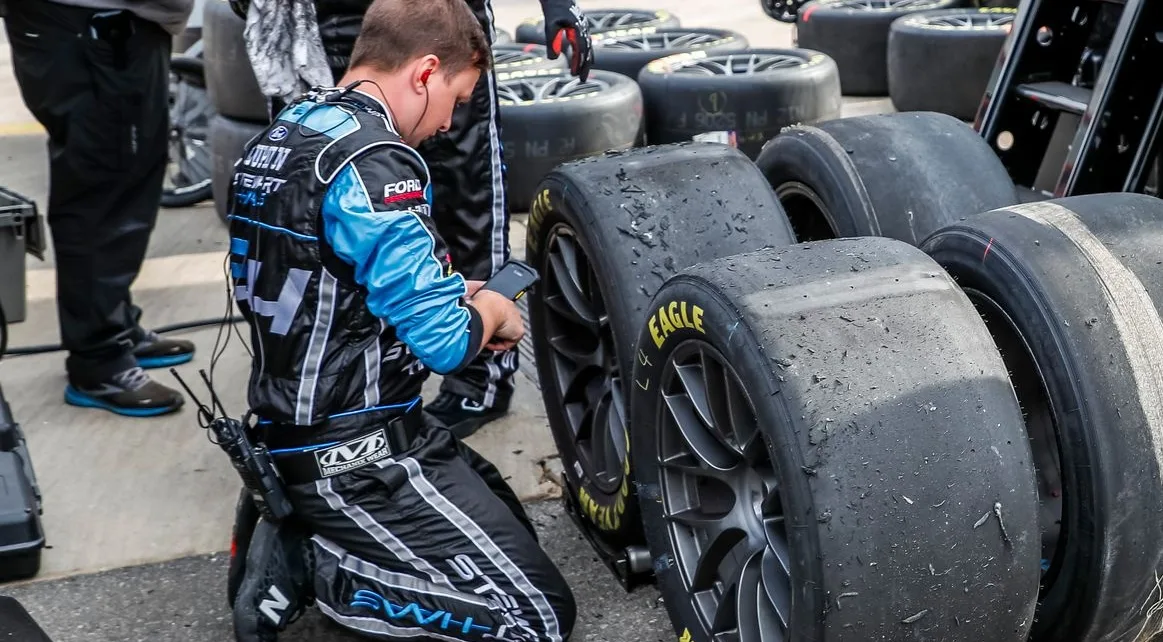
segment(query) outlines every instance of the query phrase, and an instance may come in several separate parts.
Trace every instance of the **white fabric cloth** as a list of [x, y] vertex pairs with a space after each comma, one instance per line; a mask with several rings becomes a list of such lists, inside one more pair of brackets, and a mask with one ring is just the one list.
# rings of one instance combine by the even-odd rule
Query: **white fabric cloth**
[[320, 37], [313, 0], [251, 0], [244, 31], [247, 53], [260, 88], [264, 95], [289, 101], [314, 86], [332, 87], [337, 79], [333, 78]]

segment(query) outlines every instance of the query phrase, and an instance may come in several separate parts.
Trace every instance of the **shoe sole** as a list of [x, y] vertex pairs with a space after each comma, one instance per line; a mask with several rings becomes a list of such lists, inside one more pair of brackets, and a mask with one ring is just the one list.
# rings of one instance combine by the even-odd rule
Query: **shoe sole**
[[120, 407], [83, 393], [68, 385], [65, 390], [64, 400], [67, 404], [79, 407], [101, 409], [123, 416], [134, 417], [152, 417], [172, 413], [181, 408], [182, 404], [157, 408], [126, 408]]
[[501, 418], [508, 414], [507, 410], [505, 411], [489, 411], [478, 416], [462, 420], [452, 425], [448, 428], [455, 436], [461, 439], [467, 438], [478, 431], [486, 424]]
[[193, 353], [186, 353], [177, 355], [153, 357], [137, 357], [137, 364], [144, 369], [153, 369], [169, 367], [183, 364], [189, 362], [193, 359]]

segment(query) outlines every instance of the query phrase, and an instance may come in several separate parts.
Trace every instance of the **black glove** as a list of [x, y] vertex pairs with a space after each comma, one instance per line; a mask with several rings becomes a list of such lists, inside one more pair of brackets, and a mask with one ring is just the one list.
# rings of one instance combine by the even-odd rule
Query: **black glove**
[[542, 0], [546, 41], [548, 56], [552, 61], [562, 54], [567, 40], [571, 51], [570, 66], [571, 73], [585, 82], [593, 62], [593, 52], [587, 22], [579, 7], [571, 0]]
[[230, 6], [236, 15], [245, 20], [247, 16], [247, 12], [250, 4], [249, 0], [228, 0]]

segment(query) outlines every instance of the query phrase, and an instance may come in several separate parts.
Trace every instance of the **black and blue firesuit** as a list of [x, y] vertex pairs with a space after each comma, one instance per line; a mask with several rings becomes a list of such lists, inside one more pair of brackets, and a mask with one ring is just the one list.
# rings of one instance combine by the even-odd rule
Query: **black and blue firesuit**
[[575, 607], [568, 585], [540, 547], [521, 505], [495, 468], [441, 427], [426, 427], [420, 417], [420, 388], [430, 372], [451, 373], [471, 362], [481, 342], [481, 322], [474, 309], [462, 302], [467, 290], [430, 218], [432, 184], [424, 160], [398, 137], [388, 108], [361, 91], [319, 90], [287, 106], [266, 130], [249, 142], [235, 169], [230, 197], [231, 267], [235, 298], [249, 325], [254, 356], [247, 401], [260, 420], [260, 438], [271, 448], [299, 520], [312, 535], [315, 560], [314, 592], [319, 609], [340, 624], [369, 636], [393, 639], [567, 641], [574, 623]]

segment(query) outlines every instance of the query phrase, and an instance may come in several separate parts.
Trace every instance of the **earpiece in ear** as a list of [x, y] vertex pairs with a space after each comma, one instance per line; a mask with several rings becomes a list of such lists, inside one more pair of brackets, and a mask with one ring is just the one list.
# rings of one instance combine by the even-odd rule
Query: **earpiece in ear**
[[431, 70], [424, 70], [422, 73], [420, 78], [423, 84], [426, 85], [428, 81], [431, 74]]

